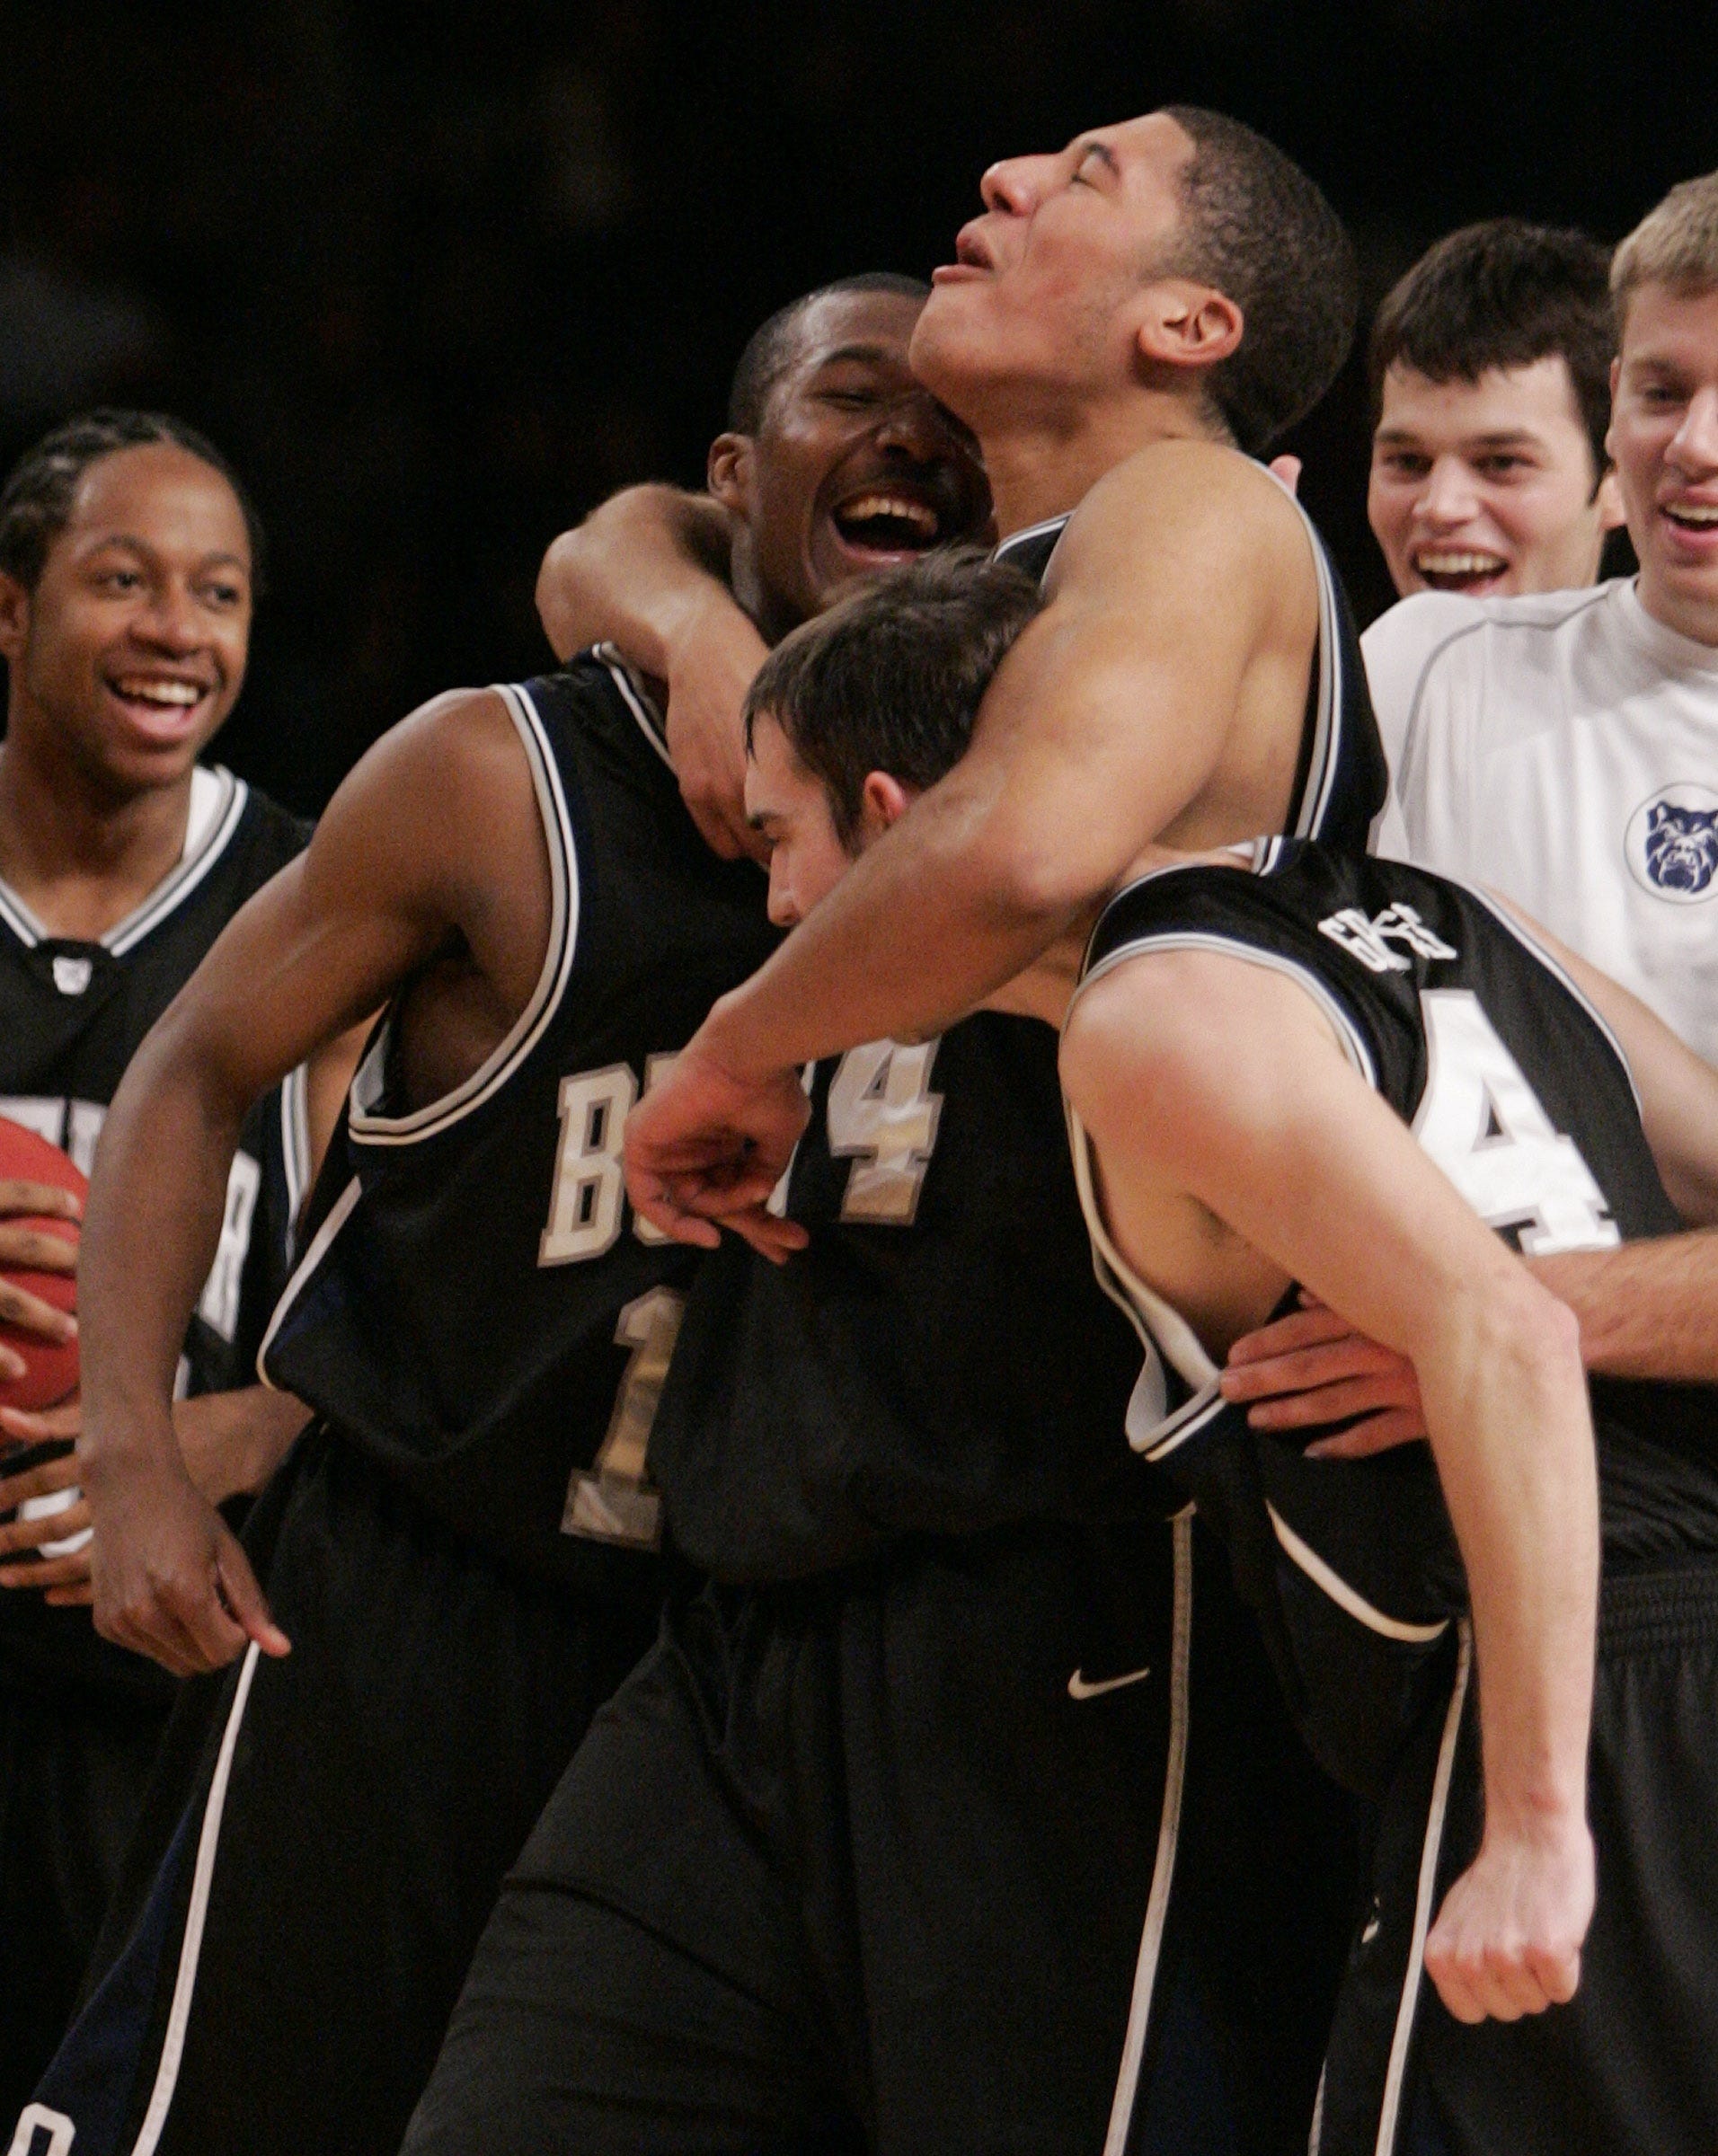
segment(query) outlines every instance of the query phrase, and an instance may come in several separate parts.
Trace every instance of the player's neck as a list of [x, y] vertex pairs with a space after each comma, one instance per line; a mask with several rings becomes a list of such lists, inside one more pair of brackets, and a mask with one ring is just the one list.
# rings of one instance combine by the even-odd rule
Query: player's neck
[[167, 785], [130, 792], [100, 783], [68, 755], [45, 748], [31, 729], [17, 726], [16, 715], [0, 751], [0, 874], [50, 935], [94, 941], [137, 907], [174, 867], [182, 855], [190, 815], [191, 773]]
[[998, 534], [1001, 538], [1072, 510], [1099, 480], [1139, 450], [1162, 440], [1218, 438], [1202, 410], [1183, 396], [1136, 389], [1124, 397], [1109, 402], [1088, 402], [1062, 413], [1032, 412], [1023, 407], [1003, 412], [978, 430], [994, 500]]

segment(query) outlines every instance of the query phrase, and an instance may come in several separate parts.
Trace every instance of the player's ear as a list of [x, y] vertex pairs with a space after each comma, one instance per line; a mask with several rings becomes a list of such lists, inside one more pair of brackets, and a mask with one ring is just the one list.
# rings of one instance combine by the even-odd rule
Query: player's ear
[[1595, 499], [1598, 510], [1601, 531], [1608, 533], [1623, 526], [1625, 522], [1625, 514], [1617, 475], [1614, 466], [1607, 465], [1596, 491]]
[[890, 773], [874, 770], [865, 778], [862, 794], [862, 826], [868, 840], [881, 836], [905, 811], [916, 797], [916, 790], [907, 788]]
[[31, 607], [31, 596], [22, 584], [8, 573], [0, 570], [0, 655], [9, 663], [14, 663], [22, 655], [28, 634]]
[[1608, 381], [1611, 411], [1611, 418], [1604, 441], [1604, 448], [1607, 457], [1612, 460], [1609, 469], [1613, 474], [1615, 471], [1615, 451], [1613, 444], [1616, 395], [1620, 374], [1620, 357], [1614, 357], [1610, 364]]
[[1135, 338], [1138, 355], [1149, 368], [1206, 367], [1229, 357], [1239, 346], [1244, 327], [1244, 313], [1235, 302], [1209, 286], [1184, 278], [1154, 279], [1141, 289]]
[[725, 430], [713, 440], [709, 452], [706, 469], [707, 488], [712, 497], [730, 510], [748, 518], [754, 508], [754, 443], [750, 436]]

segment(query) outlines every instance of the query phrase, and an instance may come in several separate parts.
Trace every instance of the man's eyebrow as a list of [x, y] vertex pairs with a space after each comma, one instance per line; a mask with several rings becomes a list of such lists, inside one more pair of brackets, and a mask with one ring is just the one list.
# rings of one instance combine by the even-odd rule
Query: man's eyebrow
[[[144, 540], [132, 535], [121, 532], [104, 534], [92, 543], [90, 551], [93, 552], [109, 546], [122, 547], [140, 556], [150, 557], [157, 551]], [[231, 565], [249, 574], [250, 566], [244, 558], [226, 549], [202, 557], [199, 568], [206, 569], [219, 565]]]
[[[1458, 445], [1463, 451], [1542, 446], [1543, 437], [1530, 427], [1492, 430], [1461, 437]], [[1421, 446], [1423, 437], [1413, 429], [1399, 426], [1390, 427], [1380, 426], [1374, 433], [1375, 444], [1388, 446]]]

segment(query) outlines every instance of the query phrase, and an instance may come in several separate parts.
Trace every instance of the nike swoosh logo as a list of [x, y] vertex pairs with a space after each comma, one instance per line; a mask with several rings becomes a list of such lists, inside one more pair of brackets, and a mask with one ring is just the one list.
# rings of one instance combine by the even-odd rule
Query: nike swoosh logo
[[1142, 1681], [1151, 1674], [1148, 1665], [1133, 1672], [1103, 1680], [1086, 1681], [1081, 1670], [1076, 1669], [1068, 1679], [1067, 1690], [1070, 1698], [1077, 1701], [1089, 1700]]

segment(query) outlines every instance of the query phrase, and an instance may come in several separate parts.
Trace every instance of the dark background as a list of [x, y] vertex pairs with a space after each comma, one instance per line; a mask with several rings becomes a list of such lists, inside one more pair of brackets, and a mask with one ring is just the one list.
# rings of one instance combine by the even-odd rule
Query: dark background
[[[1468, 218], [1513, 210], [1618, 238], [1674, 180], [1718, 165], [1711, 11], [1386, 0], [1364, 10], [1247, 0], [938, 0], [739, 6], [417, 0], [407, 10], [349, 0], [259, 0], [225, 9], [143, 0], [0, 0], [0, 455], [7, 461], [51, 422], [100, 398], [164, 405], [209, 431], [248, 478], [274, 543], [252, 677], [221, 754], [286, 801], [314, 808], [376, 732], [437, 688], [532, 672], [545, 658], [530, 597], [544, 543], [615, 485], [643, 475], [697, 481], [737, 349], [765, 312], [824, 278], [877, 266], [924, 272], [947, 253], [987, 162], [1173, 100], [1221, 106], [1269, 132], [1315, 174], [1349, 220], [1363, 257], [1368, 307], [1429, 240]], [[1366, 412], [1355, 368], [1292, 444], [1308, 461], [1302, 492], [1333, 542], [1363, 618], [1390, 596], [1363, 522]]]

